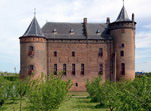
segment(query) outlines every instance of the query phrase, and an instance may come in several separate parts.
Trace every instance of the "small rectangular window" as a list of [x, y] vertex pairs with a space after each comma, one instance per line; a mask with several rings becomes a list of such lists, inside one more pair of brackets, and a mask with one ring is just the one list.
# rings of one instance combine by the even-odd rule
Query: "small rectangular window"
[[33, 74], [34, 72], [34, 65], [29, 65], [29, 75]]
[[66, 75], [66, 64], [63, 64], [63, 74]]
[[54, 74], [57, 75], [57, 64], [54, 64]]
[[124, 44], [121, 44], [121, 47], [124, 48]]
[[81, 64], [81, 74], [84, 75], [84, 64]]
[[102, 57], [103, 55], [103, 48], [99, 48], [99, 51], [98, 56]]
[[78, 83], [76, 83], [76, 86], [78, 86]]
[[54, 56], [57, 57], [57, 53], [58, 52], [54, 51]]
[[72, 75], [75, 75], [75, 64], [72, 64]]
[[75, 57], [75, 52], [73, 50], [72, 55], [72, 57]]
[[99, 67], [99, 75], [103, 75], [103, 64], [100, 64]]
[[121, 51], [120, 54], [120, 56], [124, 56], [124, 51]]
[[121, 63], [121, 74], [124, 75], [125, 73], [125, 63]]
[[31, 46], [30, 45], [28, 55], [30, 56], [34, 56], [34, 48], [35, 47]]

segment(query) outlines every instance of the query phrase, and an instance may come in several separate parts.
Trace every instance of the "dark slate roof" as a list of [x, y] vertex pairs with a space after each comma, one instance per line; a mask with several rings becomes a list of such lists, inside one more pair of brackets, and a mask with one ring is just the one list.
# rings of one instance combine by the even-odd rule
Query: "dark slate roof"
[[98, 23], [91, 23], [87, 24], [87, 38], [90, 39], [110, 39], [108, 31], [108, 25], [105, 23], [100, 24]]
[[34, 17], [26, 31], [23, 36], [24, 37], [31, 36], [44, 37], [44, 35], [37, 21], [36, 17]]
[[128, 16], [127, 12], [124, 6], [123, 6], [117, 19], [116, 22], [120, 22], [127, 21], [131, 21]]
[[58, 23], [52, 22], [48, 22], [43, 26], [42, 30], [44, 34], [44, 36], [48, 39], [69, 39], [73, 40], [74, 38], [74, 40], [81, 39], [79, 40], [92, 39], [97, 39], [95, 40], [104, 39], [111, 39], [111, 38], [108, 33], [108, 29], [107, 24], [93, 23], [88, 23], [86, 26], [86, 30], [84, 24], [82, 23]]

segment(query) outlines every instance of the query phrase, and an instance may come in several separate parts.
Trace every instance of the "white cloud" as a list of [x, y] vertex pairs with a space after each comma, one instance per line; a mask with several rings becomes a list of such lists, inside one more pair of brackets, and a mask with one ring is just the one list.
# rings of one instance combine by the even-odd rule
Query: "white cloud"
[[136, 48], [151, 48], [151, 32], [147, 32], [143, 31], [144, 32], [138, 32], [136, 35]]
[[150, 23], [145, 25], [144, 24], [143, 28], [150, 29], [151, 31], [151, 24]]

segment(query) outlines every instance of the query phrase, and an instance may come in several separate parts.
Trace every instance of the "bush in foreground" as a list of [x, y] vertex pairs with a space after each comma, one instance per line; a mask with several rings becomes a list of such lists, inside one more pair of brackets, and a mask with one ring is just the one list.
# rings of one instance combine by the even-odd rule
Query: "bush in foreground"
[[69, 81], [65, 81], [61, 80], [61, 77], [59, 76], [51, 76], [48, 80], [42, 83], [37, 85], [34, 85], [30, 88], [32, 88], [29, 94], [29, 98], [28, 96], [29, 102], [29, 110], [32, 111], [51, 111], [58, 108], [61, 103], [65, 98], [67, 94], [68, 90], [70, 87], [71, 86], [71, 82]]
[[[151, 107], [151, 78], [146, 76], [141, 76], [143, 77], [137, 78], [133, 81], [125, 81], [125, 80], [118, 82], [115, 83], [107, 81], [104, 84], [94, 85], [95, 81], [99, 79], [98, 78], [95, 80], [88, 83], [87, 84], [87, 88], [89, 93], [93, 100], [94, 97], [93, 96], [94, 94], [95, 96], [95, 97], [100, 104], [100, 106], [102, 105], [110, 109], [110, 111], [116, 110], [117, 111], [150, 111]], [[90, 88], [90, 86], [93, 86], [93, 88]], [[95, 88], [95, 91], [91, 91], [89, 90], [94, 90]], [[90, 93], [91, 92], [93, 92], [93, 95]]]

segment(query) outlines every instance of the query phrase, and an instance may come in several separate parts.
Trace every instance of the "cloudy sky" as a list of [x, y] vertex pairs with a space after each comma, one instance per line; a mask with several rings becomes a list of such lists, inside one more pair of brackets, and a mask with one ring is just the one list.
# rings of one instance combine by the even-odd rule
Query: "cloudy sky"
[[[20, 69], [20, 52], [19, 37], [22, 36], [30, 23], [33, 17], [34, 13], [34, 8], [36, 8], [36, 16], [39, 23], [41, 27], [47, 22], [45, 21], [54, 22], [81, 22], [84, 17], [88, 17], [88, 22], [98, 22], [102, 23], [106, 21], [106, 17], [110, 17], [113, 22], [117, 17], [122, 7], [122, 0], [0, 0], [0, 16], [1, 14], [0, 21], [0, 71], [14, 72], [14, 67], [16, 67], [18, 73]], [[132, 13], [135, 13], [135, 19], [137, 23], [136, 36], [136, 71], [151, 71], [151, 10], [149, 10], [151, 6], [151, 0], [125, 0], [125, 6], [127, 11], [130, 18]]]

